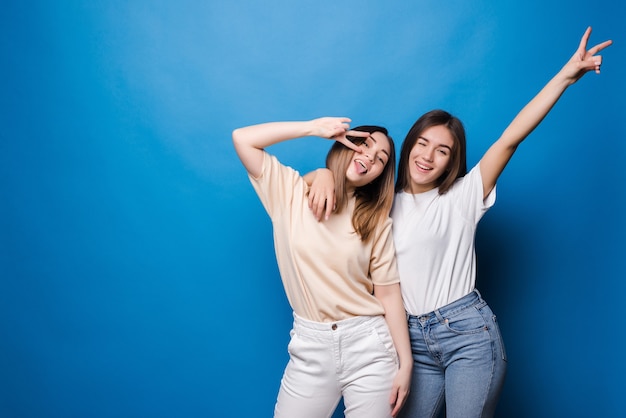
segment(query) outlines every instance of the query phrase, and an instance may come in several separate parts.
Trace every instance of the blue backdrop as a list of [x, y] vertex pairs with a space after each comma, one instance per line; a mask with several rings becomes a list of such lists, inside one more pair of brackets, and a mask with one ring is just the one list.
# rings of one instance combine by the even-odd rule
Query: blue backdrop
[[[519, 110], [572, 55], [587, 25], [593, 26], [592, 44], [611, 38], [615, 44], [605, 51], [602, 75], [589, 74], [567, 92], [547, 119], [522, 145], [499, 182], [497, 203], [480, 224], [478, 240], [479, 287], [498, 315], [508, 350], [509, 374], [497, 415], [503, 417], [609, 417], [623, 413], [626, 344], [624, 338], [626, 172], [625, 35], [626, 3], [606, 0], [562, 2], [558, 0], [515, 2], [472, 1], [254, 0], [214, 1], [8, 1], [0, 14], [1, 91], [0, 101], [0, 417], [269, 417], [285, 362], [291, 315], [275, 266], [270, 223], [233, 151], [230, 135], [235, 127], [271, 120], [296, 120], [328, 115], [351, 117], [355, 124], [374, 123], [386, 125], [399, 144], [416, 117], [433, 108], [445, 108], [463, 119], [468, 132], [470, 165], [474, 164]], [[304, 172], [321, 165], [330, 142], [313, 138], [281, 144], [271, 150], [285, 162]]]

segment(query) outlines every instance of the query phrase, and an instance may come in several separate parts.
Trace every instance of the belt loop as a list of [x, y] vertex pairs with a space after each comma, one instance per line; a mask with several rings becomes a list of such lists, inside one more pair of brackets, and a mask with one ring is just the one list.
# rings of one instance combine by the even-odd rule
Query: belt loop
[[445, 324], [446, 322], [446, 320], [442, 315], [439, 309], [436, 309], [434, 312], [437, 318], [441, 324]]

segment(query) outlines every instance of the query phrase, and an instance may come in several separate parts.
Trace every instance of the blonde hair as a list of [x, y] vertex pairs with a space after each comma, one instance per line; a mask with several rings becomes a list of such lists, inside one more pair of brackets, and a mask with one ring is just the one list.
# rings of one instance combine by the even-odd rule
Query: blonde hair
[[[389, 158], [381, 174], [369, 184], [356, 188], [354, 195], [356, 199], [355, 209], [352, 215], [352, 224], [355, 230], [359, 234], [362, 241], [367, 242], [371, 237], [377, 226], [382, 224], [389, 215], [393, 202], [395, 171], [395, 145], [386, 128], [369, 125], [352, 128], [354, 130], [372, 133], [381, 132], [388, 138], [390, 149]], [[353, 156], [353, 151], [339, 142], [335, 142], [328, 153], [326, 160], [326, 166], [333, 174], [335, 182], [336, 212], [340, 213], [347, 205], [349, 198], [346, 188], [346, 172]], [[366, 138], [347, 136], [351, 141], [358, 145], [362, 144]]]

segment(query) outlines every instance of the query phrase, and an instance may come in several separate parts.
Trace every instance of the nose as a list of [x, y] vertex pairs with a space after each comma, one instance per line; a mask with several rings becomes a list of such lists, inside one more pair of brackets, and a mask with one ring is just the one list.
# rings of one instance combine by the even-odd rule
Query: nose
[[427, 161], [431, 162], [433, 161], [433, 157], [434, 151], [432, 148], [428, 148], [424, 151], [423, 156], [423, 158]]

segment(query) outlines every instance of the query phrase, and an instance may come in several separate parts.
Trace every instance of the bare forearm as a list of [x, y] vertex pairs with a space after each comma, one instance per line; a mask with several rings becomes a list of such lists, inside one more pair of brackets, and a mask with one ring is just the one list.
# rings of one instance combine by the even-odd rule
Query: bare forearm
[[480, 161], [484, 198], [488, 195], [495, 185], [498, 178], [519, 145], [542, 121], [559, 99], [566, 89], [590, 71], [600, 72], [600, 66], [602, 62], [602, 57], [596, 53], [613, 44], [611, 40], [600, 43], [587, 50], [587, 43], [592, 30], [590, 26], [585, 32], [574, 55], [546, 85], [518, 114], [495, 143], [489, 149]]
[[411, 370], [413, 365], [406, 315], [402, 301], [399, 284], [384, 286], [376, 286], [375, 291], [376, 296], [381, 302], [385, 310], [385, 318], [389, 328], [399, 359], [401, 368]]
[[263, 149], [274, 144], [287, 140], [302, 137], [309, 136], [313, 134], [310, 121], [292, 121], [288, 122], [272, 122], [249, 126], [236, 129], [233, 133], [233, 138], [236, 145], [247, 145], [259, 149]]
[[541, 122], [551, 110], [566, 89], [571, 84], [561, 69], [542, 89], [517, 115], [494, 144], [490, 147], [481, 160], [480, 164], [483, 183], [483, 194], [485, 198], [491, 191], [495, 185], [498, 178], [506, 166], [518, 147]]
[[374, 293], [385, 309], [385, 317], [399, 360], [399, 369], [393, 381], [390, 397], [390, 404], [392, 407], [392, 416], [396, 416], [404, 404], [410, 389], [410, 384], [412, 376], [413, 364], [407, 321], [402, 301], [399, 283], [391, 285], [374, 287]]
[[518, 114], [502, 134], [501, 139], [502, 145], [514, 149], [536, 128], [550, 111], [570, 84], [570, 82], [559, 72], [542, 89]]
[[311, 186], [317, 178], [318, 176], [319, 170], [324, 170], [321, 168], [307, 173], [302, 177], [308, 186]]
[[411, 369], [413, 364], [408, 331], [408, 327], [406, 319], [406, 314], [401, 303], [398, 305], [396, 304], [394, 308], [387, 311], [385, 317], [390, 330], [399, 359], [401, 368], [406, 369]]
[[[346, 136], [349, 128], [350, 119], [346, 117], [323, 117], [308, 121], [290, 122], [271, 122], [235, 129], [232, 134], [233, 141], [237, 154], [250, 174], [257, 177], [261, 172], [263, 160], [263, 149], [274, 144], [291, 139], [309, 136], [315, 136], [336, 140], [355, 150], [359, 150], [358, 146], [349, 141]], [[369, 134], [361, 132], [362, 136]]]
[[274, 122], [266, 123], [235, 129], [232, 134], [233, 141], [236, 152], [249, 173], [256, 177], [261, 173], [263, 161], [263, 150], [267, 147], [280, 142], [300, 137], [308, 136], [312, 134], [312, 123], [308, 122]]

